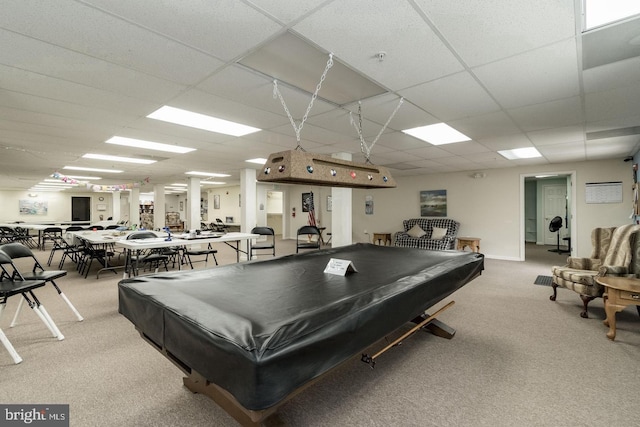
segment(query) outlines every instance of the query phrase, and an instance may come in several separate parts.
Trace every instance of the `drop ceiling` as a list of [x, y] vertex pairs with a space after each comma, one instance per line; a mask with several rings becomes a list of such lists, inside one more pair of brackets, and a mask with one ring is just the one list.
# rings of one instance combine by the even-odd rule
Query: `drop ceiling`
[[[491, 2], [432, 0], [362, 0], [216, 1], [187, 0], [179, 2], [91, 0], [44, 2], [33, 0], [4, 0], [0, 24], [0, 189], [26, 189], [67, 165], [126, 170], [117, 176], [104, 176], [99, 185], [137, 182], [149, 177], [152, 185], [185, 181], [187, 170], [229, 173], [228, 184], [237, 183], [241, 169], [261, 167], [244, 161], [296, 147], [296, 136], [280, 101], [272, 95], [275, 78], [294, 120], [301, 121], [331, 52], [336, 64], [329, 71], [301, 133], [301, 145], [305, 150], [325, 154], [348, 152], [363, 161], [358, 135], [348, 119], [362, 102], [362, 128], [368, 143], [378, 134], [402, 97], [405, 101], [373, 148], [371, 162], [390, 168], [394, 176], [431, 174], [606, 159], [623, 159], [640, 148], [640, 21], [637, 17], [581, 35], [581, 0], [500, 0]], [[156, 121], [145, 116], [166, 104], [263, 129], [253, 134], [233, 137]], [[444, 122], [471, 138], [468, 142], [435, 146], [401, 133], [402, 129]], [[193, 153], [175, 154], [108, 145], [103, 142], [115, 135], [197, 148]], [[81, 158], [86, 153], [151, 157], [159, 161], [151, 165], [133, 166]], [[542, 158], [510, 161], [499, 156], [498, 150], [536, 146]]]

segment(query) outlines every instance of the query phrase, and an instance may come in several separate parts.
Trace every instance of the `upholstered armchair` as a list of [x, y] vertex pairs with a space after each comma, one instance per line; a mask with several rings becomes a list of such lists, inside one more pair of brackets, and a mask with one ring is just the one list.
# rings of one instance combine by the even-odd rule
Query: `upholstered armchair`
[[551, 301], [555, 301], [557, 296], [557, 288], [562, 287], [573, 290], [579, 294], [583, 304], [583, 310], [580, 315], [584, 318], [588, 318], [588, 303], [598, 297], [602, 297], [605, 288], [596, 282], [596, 277], [607, 276], [623, 276], [632, 277], [640, 273], [640, 225], [626, 225], [615, 228], [597, 228], [592, 231], [591, 237], [593, 249], [590, 258], [568, 257], [566, 266], [552, 266], [552, 279], [553, 295], [549, 297]]

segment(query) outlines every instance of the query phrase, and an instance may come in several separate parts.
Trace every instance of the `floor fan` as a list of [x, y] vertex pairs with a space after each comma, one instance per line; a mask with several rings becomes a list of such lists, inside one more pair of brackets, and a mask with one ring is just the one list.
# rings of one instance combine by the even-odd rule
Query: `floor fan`
[[555, 232], [557, 235], [557, 248], [555, 249], [550, 249], [549, 252], [565, 253], [564, 252], [566, 251], [561, 250], [560, 247], [560, 240], [559, 231], [562, 227], [562, 219], [560, 216], [556, 216], [550, 221], [549, 226], [549, 231], [551, 232]]

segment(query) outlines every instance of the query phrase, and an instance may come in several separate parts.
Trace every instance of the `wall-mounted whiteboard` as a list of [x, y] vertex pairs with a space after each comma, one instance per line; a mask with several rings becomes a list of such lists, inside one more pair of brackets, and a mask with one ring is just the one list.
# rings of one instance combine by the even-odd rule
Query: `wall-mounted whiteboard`
[[598, 204], [601, 203], [622, 203], [623, 199], [622, 190], [622, 182], [602, 182], [600, 183], [586, 183], [586, 203]]

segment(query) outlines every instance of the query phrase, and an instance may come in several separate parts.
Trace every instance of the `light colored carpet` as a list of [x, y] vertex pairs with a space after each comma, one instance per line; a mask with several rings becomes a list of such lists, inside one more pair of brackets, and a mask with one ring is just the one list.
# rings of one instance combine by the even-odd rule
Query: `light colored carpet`
[[[640, 319], [633, 306], [618, 314], [618, 335], [615, 343], [607, 340], [601, 299], [591, 302], [590, 319], [580, 319], [581, 301], [576, 293], [560, 288], [557, 302], [550, 302], [551, 287], [532, 285], [538, 275], [549, 275], [552, 264], [562, 265], [567, 256], [546, 252], [546, 248], [527, 245], [527, 262], [487, 260], [483, 274], [437, 306], [454, 299], [457, 303], [440, 318], [458, 331], [451, 341], [421, 331], [379, 358], [374, 369], [354, 358], [280, 408], [280, 418], [292, 426], [572, 426], [631, 425], [637, 422], [637, 379], [640, 375]], [[69, 403], [71, 426], [233, 426], [237, 423], [205, 396], [193, 394], [182, 386], [182, 372], [139, 337], [132, 324], [117, 313], [117, 284], [121, 276], [104, 272], [97, 281], [94, 274], [85, 279], [73, 271], [59, 283], [86, 320], [78, 322], [50, 286], [38, 294], [67, 339], [56, 342], [31, 311], [23, 310], [17, 327], [8, 328], [18, 298], [10, 299], [0, 325], [25, 361], [15, 366], [4, 349], [0, 348], [0, 403]], [[235, 252], [220, 244], [218, 259], [223, 263], [235, 262]], [[278, 255], [295, 251], [292, 241], [278, 241]], [[40, 259], [46, 260], [48, 253], [38, 253]]]

